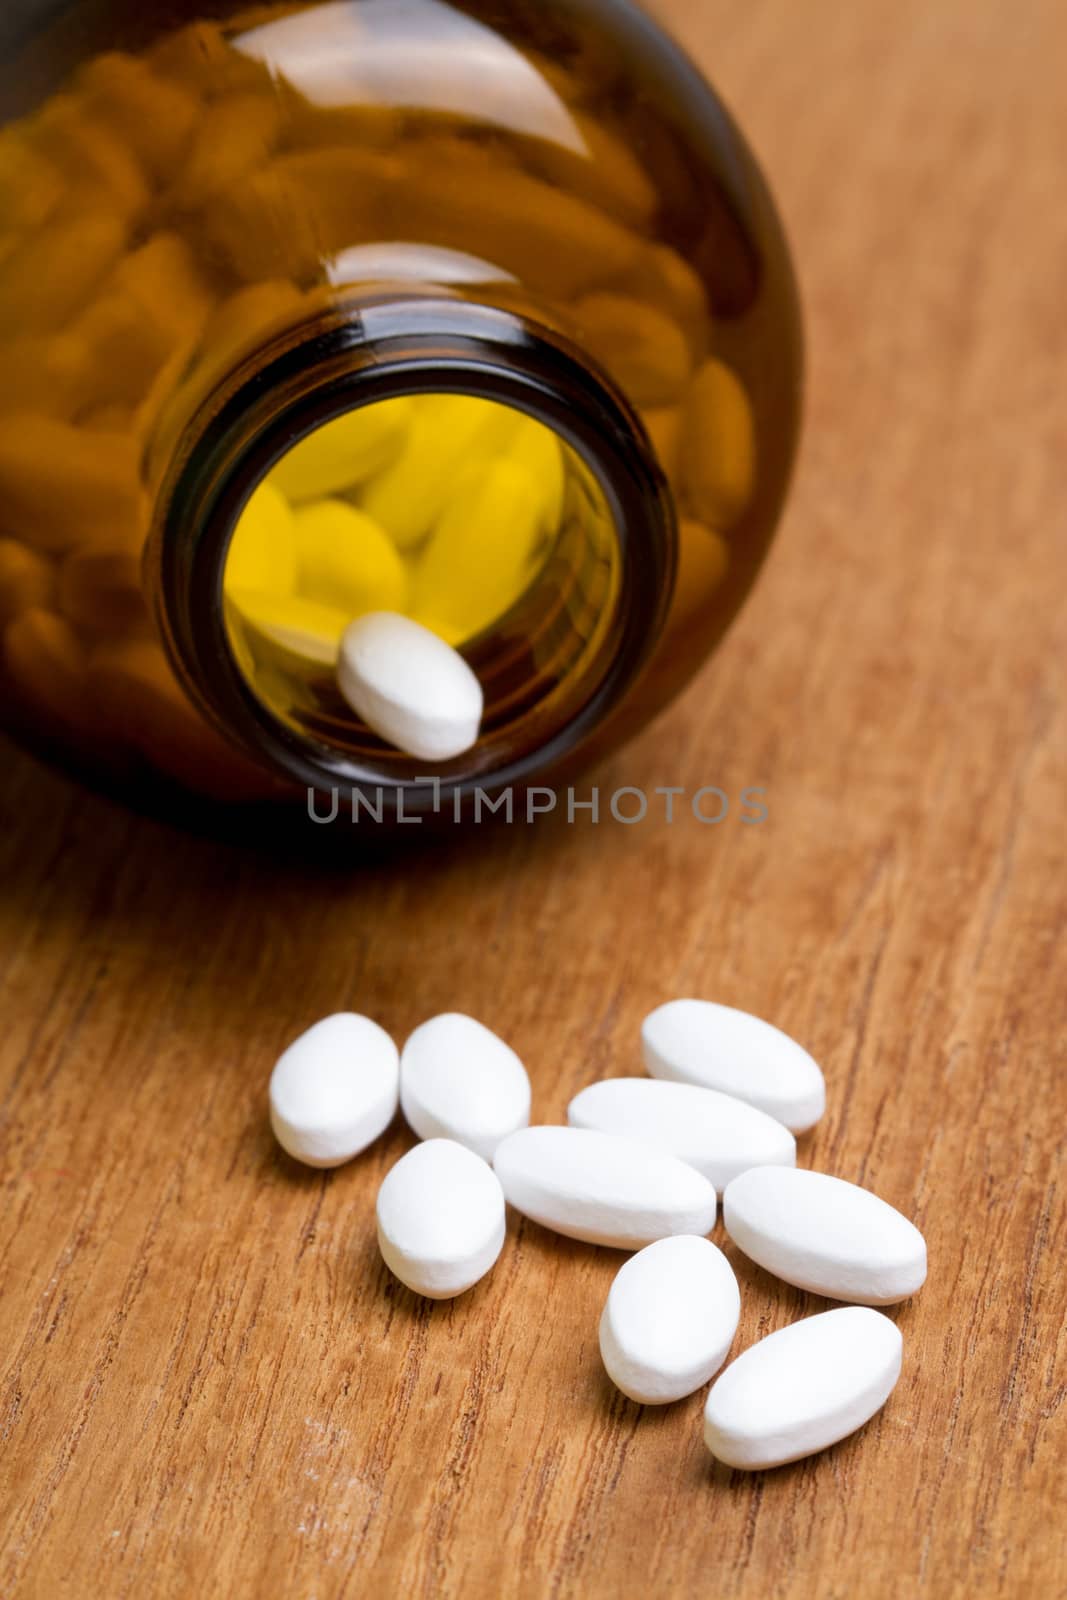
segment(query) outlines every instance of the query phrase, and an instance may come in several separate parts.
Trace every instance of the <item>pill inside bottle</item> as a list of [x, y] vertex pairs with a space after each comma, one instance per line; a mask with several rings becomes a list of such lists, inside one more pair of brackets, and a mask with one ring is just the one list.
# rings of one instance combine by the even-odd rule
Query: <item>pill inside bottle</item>
[[[569, 649], [593, 642], [617, 575], [612, 513], [603, 488], [575, 448], [545, 423], [505, 403], [468, 394], [429, 392], [368, 402], [321, 423], [285, 450], [251, 492], [234, 526], [222, 577], [227, 640], [249, 690], [274, 719], [294, 729], [381, 755], [390, 743], [361, 720], [337, 682], [342, 639], [350, 625], [374, 613], [398, 614], [416, 622], [488, 675], [486, 718], [510, 716], [516, 681], [529, 693], [530, 671], [548, 681], [569, 664], [552, 646], [566, 620]], [[556, 615], [557, 626], [531, 625]]]

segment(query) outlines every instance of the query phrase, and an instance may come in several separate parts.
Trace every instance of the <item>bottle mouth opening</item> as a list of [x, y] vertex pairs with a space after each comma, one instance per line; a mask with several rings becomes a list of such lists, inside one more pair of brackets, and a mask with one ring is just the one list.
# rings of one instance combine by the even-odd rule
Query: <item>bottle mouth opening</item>
[[[664, 624], [673, 585], [676, 540], [670, 495], [640, 422], [607, 380], [554, 334], [509, 311], [412, 296], [339, 307], [331, 320], [293, 330], [207, 402], [186, 432], [187, 443], [162, 490], [153, 550], [161, 628], [176, 669], [214, 724], [275, 770], [315, 791], [374, 789], [411, 814], [440, 806], [442, 788], [496, 790], [541, 776], [576, 750], [636, 678]], [[360, 720], [338, 689], [335, 667], [341, 633], [359, 614], [379, 609], [411, 615], [459, 650], [482, 684], [485, 706], [478, 742], [457, 759], [436, 766], [388, 745]]]

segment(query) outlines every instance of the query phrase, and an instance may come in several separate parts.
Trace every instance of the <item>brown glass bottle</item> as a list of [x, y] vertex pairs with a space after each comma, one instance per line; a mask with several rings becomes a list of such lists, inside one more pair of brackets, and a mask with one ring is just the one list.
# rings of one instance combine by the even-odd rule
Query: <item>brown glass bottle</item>
[[[300, 808], [307, 788], [359, 787], [416, 816], [448, 792], [541, 784], [633, 733], [687, 681], [735, 616], [766, 552], [785, 492], [797, 434], [800, 346], [793, 276], [772, 203], [743, 140], [684, 52], [629, 0], [377, 0], [258, 8], [80, 3], [20, 8], [5, 23], [0, 176], [0, 702], [4, 722], [35, 745], [143, 802], [170, 787], [233, 804]], [[487, 704], [479, 743], [434, 774], [363, 727], [335, 687], [336, 632], [363, 609], [405, 610], [460, 649], [481, 680]]]

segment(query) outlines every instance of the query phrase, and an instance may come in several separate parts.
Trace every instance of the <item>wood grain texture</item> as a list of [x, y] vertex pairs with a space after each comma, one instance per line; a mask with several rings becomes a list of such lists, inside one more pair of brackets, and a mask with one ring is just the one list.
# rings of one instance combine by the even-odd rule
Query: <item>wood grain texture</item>
[[[1, 1595], [24, 1597], [687, 1596], [1050, 1596], [1065, 1592], [1062, 1492], [1066, 1232], [1057, 1157], [1067, 1106], [1064, 847], [1067, 536], [1067, 209], [1065, 205], [1067, 15], [1057, 0], [751, 0], [674, 0], [677, 15], [771, 171], [800, 262], [812, 349], [809, 423], [801, 471], [777, 555], [728, 645], [674, 713], [596, 776], [601, 785], [768, 786], [767, 826], [542, 824], [409, 853], [401, 863], [330, 874], [176, 834], [128, 815], [5, 750], [0, 839], [3, 1195], [0, 1314]], [[514, 1224], [498, 1270], [458, 1304], [423, 1304], [388, 1279], [372, 1238], [376, 1184], [409, 1141], [398, 1127], [363, 1159], [331, 1176], [302, 1172], [276, 1154], [264, 1120], [265, 1079], [277, 1050], [318, 1014], [345, 1007], [369, 1011], [399, 1036], [437, 1009], [463, 1008], [506, 1034], [531, 1065], [537, 1117], [553, 1121], [590, 1078], [634, 1070], [639, 1020], [656, 1002], [686, 992], [712, 996], [770, 1017], [813, 1049], [829, 1077], [829, 1112], [801, 1159], [874, 1187], [927, 1231], [931, 1281], [897, 1316], [906, 1340], [905, 1376], [881, 1417], [832, 1453], [768, 1475], [732, 1474], [711, 1464], [700, 1439], [701, 1397], [658, 1412], [623, 1401], [602, 1374], [595, 1340], [599, 1308], [619, 1258]], [[743, 1288], [741, 1346], [822, 1302], [778, 1286], [733, 1253]]]

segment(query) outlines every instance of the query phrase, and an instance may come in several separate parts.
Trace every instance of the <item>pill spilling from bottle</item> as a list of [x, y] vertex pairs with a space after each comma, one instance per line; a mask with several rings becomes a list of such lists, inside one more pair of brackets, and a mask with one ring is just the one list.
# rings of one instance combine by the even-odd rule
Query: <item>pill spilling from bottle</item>
[[500, 1144], [493, 1160], [509, 1203], [524, 1216], [564, 1236], [619, 1248], [635, 1248], [674, 1234], [706, 1234], [714, 1226], [717, 1202], [714, 1187], [696, 1170], [676, 1158], [639, 1141], [587, 1129], [543, 1126], [522, 1129]]
[[674, 1235], [649, 1244], [620, 1267], [608, 1294], [599, 1328], [600, 1353], [608, 1375], [625, 1396], [641, 1404], [666, 1404], [689, 1396], [704, 1385], [723, 1364], [736, 1333], [742, 1305], [737, 1280], [726, 1257], [708, 1238], [693, 1235]]
[[429, 762], [447, 762], [472, 747], [477, 741], [483, 710], [483, 694], [479, 681], [460, 654], [419, 623], [395, 613], [373, 612], [350, 624], [342, 636], [336, 680], [345, 699], [369, 727], [396, 748]]
[[275, 1066], [270, 1083], [271, 1123], [278, 1141], [291, 1156], [313, 1167], [333, 1167], [352, 1159], [376, 1139], [393, 1120], [399, 1101], [399, 1054], [390, 1036], [370, 1019], [352, 1014], [339, 1014], [316, 1023], [285, 1051]]
[[505, 1242], [505, 1202], [502, 1188], [490, 1165], [462, 1145], [448, 1139], [431, 1139], [416, 1146], [394, 1166], [379, 1189], [376, 1205], [379, 1247], [387, 1267], [412, 1291], [433, 1299], [452, 1299], [477, 1283], [495, 1265]]
[[[768, 1469], [822, 1451], [867, 1424], [887, 1402], [900, 1376], [904, 1341], [892, 1318], [875, 1309], [916, 1293], [926, 1277], [926, 1245], [918, 1229], [887, 1202], [859, 1185], [797, 1165], [797, 1144], [791, 1129], [758, 1106], [771, 1100], [794, 1123], [809, 1127], [825, 1109], [824, 1077], [811, 1056], [789, 1037], [756, 1017], [693, 999], [661, 1006], [645, 1020], [642, 1036], [648, 1065], [670, 1076], [608, 1079], [587, 1086], [570, 1102], [567, 1125], [531, 1124], [531, 1086], [525, 1064], [506, 1041], [470, 1016], [448, 1012], [416, 1027], [402, 1050], [370, 1019], [342, 1013], [314, 1026], [282, 1054], [270, 1082], [271, 1121], [287, 1153], [311, 1166], [335, 1166], [358, 1155], [387, 1127], [398, 1107], [418, 1142], [387, 1172], [377, 1195], [377, 1241], [384, 1266], [411, 1292], [435, 1300], [464, 1296], [491, 1273], [507, 1245], [507, 1212], [554, 1235], [631, 1253], [617, 1271], [602, 1308], [597, 1339], [604, 1371], [620, 1391], [639, 1406], [677, 1404], [712, 1381], [704, 1409], [704, 1439], [710, 1453], [729, 1468]], [[729, 1360], [744, 1308], [736, 1267], [744, 1256], [784, 1282], [847, 1304], [781, 1326]], [[725, 1232], [733, 1259], [708, 1238], [717, 1220], [717, 1189], [722, 1189]]]
[[815, 1125], [825, 1110], [825, 1085], [820, 1068], [799, 1044], [765, 1021], [732, 1008], [698, 999], [677, 999], [658, 1008], [647, 1017], [641, 1030], [645, 1068], [653, 1078], [696, 1084], [730, 1094], [771, 1115], [795, 1133], [805, 1132]]
[[460, 1142], [490, 1162], [501, 1141], [530, 1122], [531, 1085], [524, 1065], [514, 1050], [478, 1021], [457, 1012], [434, 1017], [416, 1029], [405, 1043], [400, 1062], [400, 1102], [405, 1120], [420, 1139], [447, 1138]]
[[918, 1229], [891, 1206], [863, 1188], [823, 1173], [769, 1167], [749, 1170], [735, 1178], [724, 1195], [724, 1224], [731, 1239], [754, 1261], [787, 1282], [811, 1292], [870, 1305], [892, 1304], [914, 1294], [926, 1279], [926, 1244]]
[[749, 1470], [774, 1467], [812, 1455], [855, 1432], [884, 1406], [900, 1377], [903, 1351], [902, 1333], [886, 1315], [864, 1307], [846, 1306], [786, 1325], [744, 1351], [714, 1383], [706, 1401], [704, 1436], [709, 1451], [727, 1466]]

